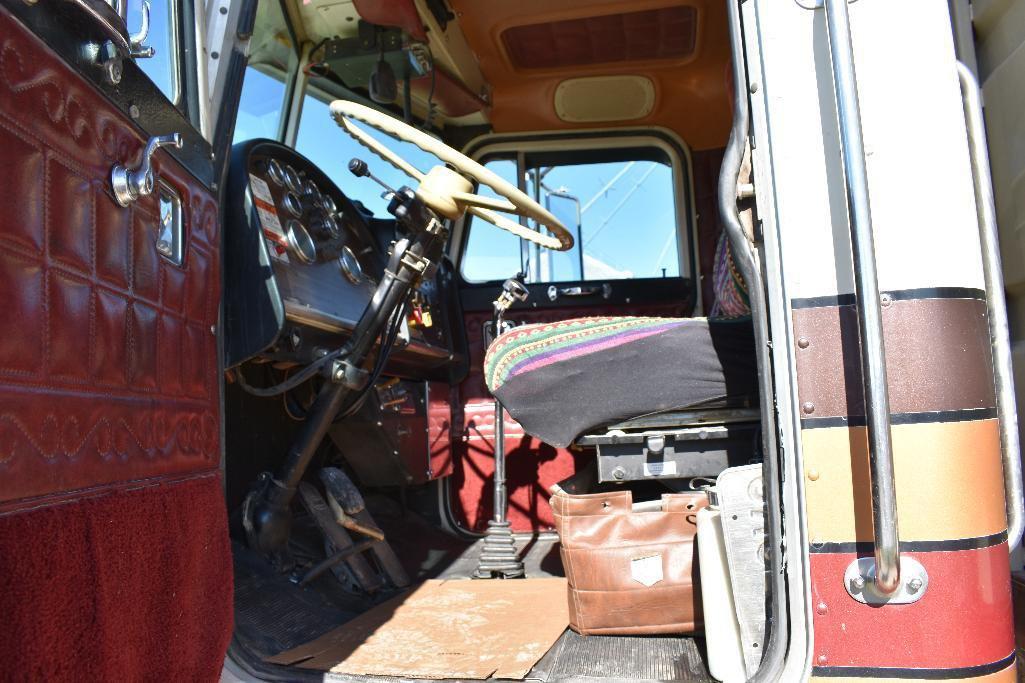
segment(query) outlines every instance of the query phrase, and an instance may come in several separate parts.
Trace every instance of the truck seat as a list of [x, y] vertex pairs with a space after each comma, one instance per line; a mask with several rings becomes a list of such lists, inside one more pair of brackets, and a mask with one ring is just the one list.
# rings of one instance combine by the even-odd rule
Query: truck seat
[[668, 411], [680, 411], [702, 407], [747, 406], [756, 401], [757, 387], [753, 332], [750, 319], [607, 317], [577, 319], [515, 328], [495, 340], [485, 358], [485, 376], [489, 388], [527, 433], [557, 447], [566, 447], [579, 436], [601, 426]]

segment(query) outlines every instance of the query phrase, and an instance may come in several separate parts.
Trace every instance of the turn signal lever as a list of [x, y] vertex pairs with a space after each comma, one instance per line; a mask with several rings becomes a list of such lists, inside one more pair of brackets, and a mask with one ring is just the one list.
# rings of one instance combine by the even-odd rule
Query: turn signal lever
[[364, 160], [354, 157], [348, 164], [348, 169], [355, 177], [368, 177], [386, 190], [382, 193], [382, 197], [387, 198], [396, 196], [396, 191], [382, 180], [370, 172], [368, 164]]

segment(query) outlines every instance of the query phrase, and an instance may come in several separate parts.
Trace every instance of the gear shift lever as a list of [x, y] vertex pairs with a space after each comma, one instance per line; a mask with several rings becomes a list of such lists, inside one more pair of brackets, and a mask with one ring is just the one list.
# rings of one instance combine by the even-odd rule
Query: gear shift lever
[[[504, 408], [496, 397], [495, 402], [494, 455], [494, 486], [493, 517], [489, 521], [482, 550], [473, 578], [516, 578], [524, 576], [524, 566], [517, 553], [514, 538], [507, 518], [508, 500], [505, 470], [504, 423]], [[517, 301], [525, 301], [530, 294], [522, 281], [523, 273], [505, 281], [502, 291], [493, 303], [494, 310], [491, 341], [503, 333], [503, 318], [506, 311]]]

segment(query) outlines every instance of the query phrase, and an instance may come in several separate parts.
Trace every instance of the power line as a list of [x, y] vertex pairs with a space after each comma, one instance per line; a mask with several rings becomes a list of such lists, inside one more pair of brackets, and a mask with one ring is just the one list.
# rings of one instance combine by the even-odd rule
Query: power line
[[651, 162], [649, 169], [644, 173], [640, 179], [627, 193], [606, 218], [603, 222], [590, 236], [586, 241], [583, 246], [593, 242], [599, 233], [625, 204], [636, 191], [641, 187], [657, 166], [656, 162]]
[[583, 214], [600, 198], [626, 173], [634, 166], [636, 162], [630, 161], [607, 183], [589, 200], [581, 207], [581, 215]]

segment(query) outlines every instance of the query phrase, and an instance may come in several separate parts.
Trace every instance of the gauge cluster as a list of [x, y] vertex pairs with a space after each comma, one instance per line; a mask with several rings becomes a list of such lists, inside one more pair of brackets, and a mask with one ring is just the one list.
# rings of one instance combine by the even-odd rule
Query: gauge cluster
[[361, 220], [360, 216], [346, 215], [339, 210], [340, 201], [333, 197], [333, 189], [321, 186], [312, 176], [309, 169], [301, 169], [289, 162], [275, 157], [254, 157], [250, 174], [250, 192], [260, 220], [271, 258], [286, 263], [294, 261], [302, 264], [311, 265], [321, 262], [335, 261], [341, 274], [355, 285], [365, 280], [375, 283], [372, 264], [363, 262], [372, 251], [371, 241], [361, 238], [353, 224]]
[[[356, 207], [325, 173], [293, 150], [271, 141], [255, 140], [237, 144], [233, 149], [227, 193], [225, 267], [225, 316], [229, 332], [226, 349], [228, 367], [271, 349], [279, 359], [285, 353], [299, 356], [318, 352], [310, 340], [317, 339], [318, 348], [333, 348], [332, 335], [347, 335], [353, 331], [375, 292], [387, 258], [381, 247], [396, 236], [394, 220], [373, 218]], [[441, 279], [455, 287], [448, 271], [423, 285], [408, 307], [409, 315], [400, 338], [401, 352], [393, 356], [409, 366], [440, 369], [453, 361], [451, 319], [444, 307], [456, 297], [438, 289]]]

